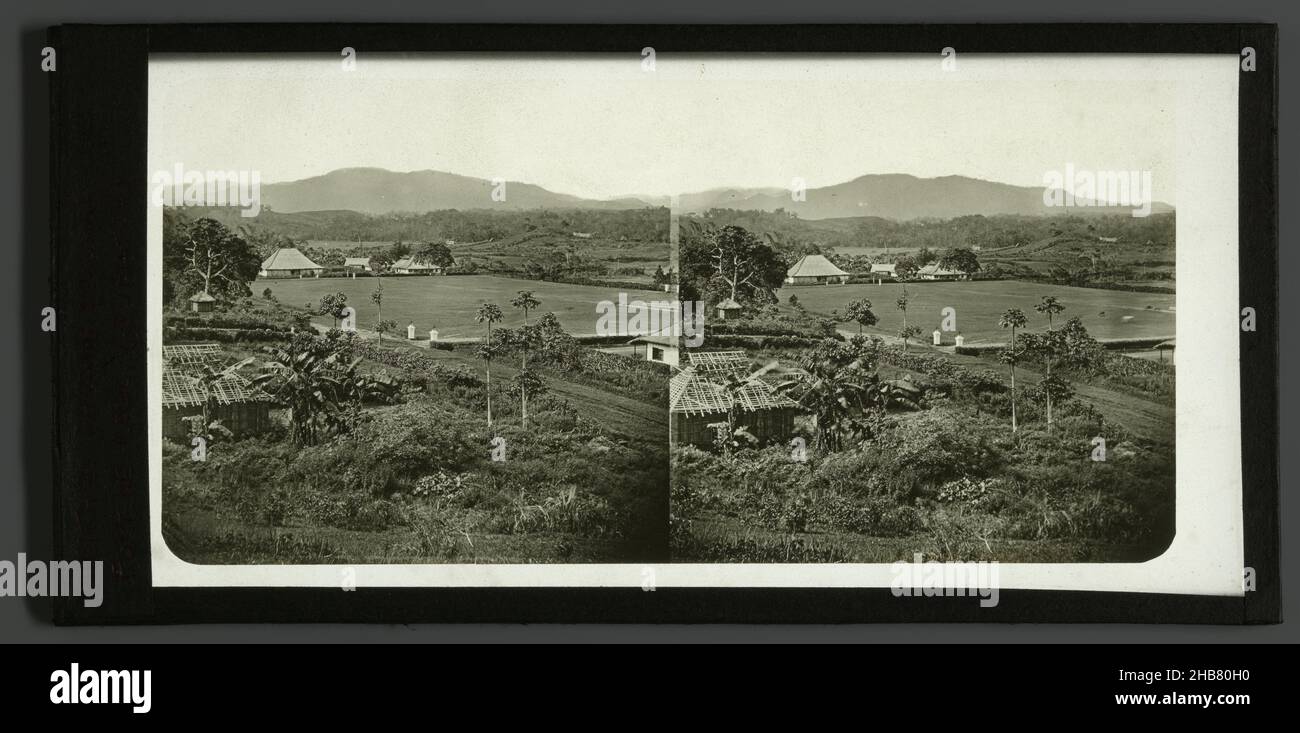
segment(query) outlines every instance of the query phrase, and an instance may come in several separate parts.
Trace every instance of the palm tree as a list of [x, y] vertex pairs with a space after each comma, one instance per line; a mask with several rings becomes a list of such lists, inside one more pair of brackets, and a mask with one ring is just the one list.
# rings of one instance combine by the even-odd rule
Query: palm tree
[[337, 389], [336, 378], [337, 352], [331, 353], [322, 342], [310, 334], [301, 334], [282, 346], [267, 347], [266, 351], [272, 358], [265, 364], [268, 370], [254, 379], [255, 383], [275, 399], [289, 408], [293, 440], [297, 446], [315, 445], [319, 437], [318, 428], [327, 421], [327, 415], [333, 408]]
[[[1053, 329], [1053, 316], [1064, 311], [1064, 306], [1058, 302], [1057, 298], [1053, 296], [1043, 296], [1041, 302], [1035, 306], [1035, 310], [1046, 315], [1049, 321], [1049, 332], [1048, 336], [1050, 341]], [[1053, 349], [1049, 348], [1044, 350], [1047, 360], [1047, 379], [1051, 381], [1054, 358]], [[1047, 426], [1050, 431], [1052, 423], [1052, 407], [1051, 390], [1047, 390], [1046, 397]], [[1055, 344], [1048, 343], [1044, 345], [1051, 346]]]
[[[523, 372], [528, 370], [527, 364], [529, 339], [528, 326], [528, 312], [540, 306], [541, 302], [536, 298], [531, 290], [521, 290], [511, 302], [512, 306], [523, 311], [524, 328], [522, 334], [522, 344], [523, 348], [522, 365]], [[527, 389], [520, 389], [522, 424], [527, 429]]]
[[486, 323], [486, 337], [485, 348], [482, 353], [487, 365], [486, 374], [487, 414], [487, 423], [490, 431], [492, 426], [491, 401], [491, 358], [492, 354], [491, 327], [493, 323], [500, 322], [503, 318], [503, 313], [497, 305], [485, 302], [478, 308], [475, 318], [476, 322]]
[[1018, 431], [1017, 418], [1016, 391], [1015, 378], [1015, 365], [1018, 358], [1016, 339], [1016, 333], [1017, 329], [1026, 327], [1027, 319], [1023, 311], [1017, 308], [1010, 308], [1003, 313], [998, 323], [1004, 329], [1011, 328], [1010, 348], [1003, 352], [1002, 358], [1010, 365], [1011, 375], [1010, 386], [1011, 394], [1012, 428], [1013, 434]]
[[902, 290], [902, 294], [896, 301], [897, 308], [902, 311], [903, 317], [903, 329], [907, 330], [907, 309], [909, 298], [905, 284]]
[[382, 316], [383, 286], [381, 279], [377, 285], [376, 289], [372, 293], [370, 297], [372, 302], [377, 306], [378, 317], [377, 319], [379, 338], [380, 343], [382, 346], [383, 337], [385, 323]]
[[1057, 298], [1053, 296], [1043, 296], [1042, 301], [1038, 304], [1034, 306], [1035, 310], [1046, 315], [1049, 321], [1049, 332], [1053, 327], [1053, 316], [1064, 311], [1064, 306], [1060, 304]]
[[805, 373], [796, 379], [782, 383], [777, 389], [785, 392], [800, 391], [797, 401], [809, 409], [815, 416], [817, 445], [824, 452], [838, 451], [840, 447], [840, 427], [852, 414], [861, 409], [868, 396], [868, 376], [860, 370], [860, 361], [855, 361], [844, 367], [839, 367], [826, 358], [805, 365]]

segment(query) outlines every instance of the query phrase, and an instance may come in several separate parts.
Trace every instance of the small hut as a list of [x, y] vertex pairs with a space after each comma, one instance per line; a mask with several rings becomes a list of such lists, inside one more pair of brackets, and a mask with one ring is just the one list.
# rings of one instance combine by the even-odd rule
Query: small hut
[[371, 258], [367, 257], [345, 257], [344, 268], [355, 276], [356, 273], [372, 272], [371, 262]]
[[163, 346], [162, 406], [163, 410], [163, 437], [185, 444], [190, 434], [189, 418], [202, 415], [205, 403], [212, 400], [211, 419], [218, 420], [237, 437], [260, 433], [271, 427], [270, 411], [271, 399], [247, 379], [233, 372], [208, 380], [208, 368], [220, 369], [225, 356], [218, 344], [189, 344]]
[[884, 280], [894, 280], [898, 278], [897, 265], [893, 263], [876, 263], [871, 266], [870, 276], [875, 279], [878, 283]]
[[1173, 356], [1176, 346], [1176, 340], [1171, 339], [1171, 340], [1164, 341], [1153, 346], [1152, 349], [1158, 351], [1159, 361], [1164, 362], [1165, 360], [1165, 353], [1169, 352], [1171, 363], [1173, 360]]
[[729, 297], [716, 304], [715, 311], [720, 320], [733, 320], [741, 317], [743, 313], [743, 306], [733, 299]]
[[189, 300], [192, 312], [210, 312], [214, 310], [217, 299], [211, 295], [206, 290], [192, 296]]
[[681, 338], [670, 333], [672, 329], [668, 328], [649, 334], [638, 336], [627, 343], [634, 347], [638, 344], [646, 344], [645, 356], [647, 361], [667, 364], [676, 368], [680, 364]]
[[762, 443], [787, 442], [793, 433], [795, 416], [801, 411], [798, 403], [780, 393], [771, 385], [748, 373], [749, 360], [743, 351], [722, 352], [687, 352], [689, 365], [670, 379], [670, 443], [674, 445], [688, 444], [706, 448], [713, 445], [716, 433], [709, 425], [727, 422], [728, 412], [738, 410], [737, 427], [744, 427]]

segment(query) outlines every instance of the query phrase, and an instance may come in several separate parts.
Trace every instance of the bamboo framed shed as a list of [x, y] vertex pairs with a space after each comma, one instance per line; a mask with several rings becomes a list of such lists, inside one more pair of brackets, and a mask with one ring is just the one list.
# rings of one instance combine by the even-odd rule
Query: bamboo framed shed
[[208, 369], [219, 370], [223, 367], [224, 353], [218, 344], [164, 345], [161, 399], [163, 414], [163, 437], [179, 442], [187, 442], [191, 433], [188, 418], [202, 416], [205, 403], [211, 400], [210, 419], [218, 420], [237, 437], [261, 433], [271, 426], [270, 397], [241, 375], [231, 372], [212, 378]]
[[777, 391], [773, 386], [749, 372], [749, 359], [743, 351], [687, 352], [688, 365], [670, 379], [670, 442], [674, 445], [688, 444], [706, 448], [713, 445], [717, 431], [710, 425], [727, 422], [728, 413], [735, 409], [736, 427], [744, 427], [763, 444], [787, 441], [793, 433], [794, 419], [801, 409], [798, 403]]

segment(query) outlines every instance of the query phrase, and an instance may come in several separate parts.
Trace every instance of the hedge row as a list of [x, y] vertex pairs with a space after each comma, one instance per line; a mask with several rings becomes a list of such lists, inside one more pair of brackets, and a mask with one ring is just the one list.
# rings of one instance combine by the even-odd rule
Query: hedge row
[[200, 316], [176, 314], [165, 316], [164, 325], [181, 328], [256, 330], [269, 330], [290, 333], [290, 327], [270, 323], [263, 319], [254, 317], [223, 314], [208, 316]]
[[240, 329], [228, 328], [196, 328], [169, 326], [164, 326], [164, 341], [205, 341], [228, 342], [281, 341], [289, 337], [289, 331], [269, 328]]
[[810, 324], [803, 329], [792, 325], [770, 322], [758, 322], [750, 321], [732, 322], [710, 321], [706, 328], [706, 336], [723, 335], [768, 336], [793, 336], [805, 338], [834, 338], [838, 336], [833, 322], [829, 323], [829, 328], [821, 327]]
[[1060, 283], [1048, 278], [1031, 278], [1023, 277], [1018, 279], [1029, 282], [1042, 283], [1092, 289], [1172, 295], [1177, 291], [1172, 287], [1166, 287], [1142, 285], [1135, 285], [1124, 283], [1096, 282], [1074, 283]]
[[353, 346], [355, 355], [405, 372], [414, 378], [438, 381], [454, 386], [465, 386], [476, 387], [484, 384], [477, 374], [462, 366], [450, 367], [437, 363], [429, 356], [416, 350], [403, 348], [381, 348], [375, 343], [367, 341], [359, 341]]
[[717, 334], [711, 331], [705, 336], [704, 343], [709, 346], [737, 346], [761, 349], [768, 348], [808, 348], [813, 347], [825, 341], [827, 337], [821, 337], [815, 338], [802, 336], [780, 335], [771, 336], [753, 335]]

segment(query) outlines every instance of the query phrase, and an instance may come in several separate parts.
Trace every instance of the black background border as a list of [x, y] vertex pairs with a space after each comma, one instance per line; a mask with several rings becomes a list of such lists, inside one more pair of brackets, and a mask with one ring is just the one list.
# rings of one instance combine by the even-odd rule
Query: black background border
[[[1277, 26], [1268, 24], [808, 25], [755, 26], [442, 24], [230, 24], [226, 25], [62, 26], [50, 30], [50, 45], [58, 50], [59, 70], [51, 75], [51, 219], [54, 295], [60, 326], [53, 344], [55, 404], [55, 557], [105, 560], [108, 592], [103, 607], [87, 610], [78, 599], [54, 599], [55, 621], [62, 624], [294, 621], [851, 623], [919, 621], [1038, 622], [1273, 623], [1280, 620], [1278, 550], [1278, 313]], [[1242, 72], [1239, 99], [1239, 216], [1241, 305], [1256, 308], [1258, 331], [1241, 334], [1241, 378], [1244, 564], [1256, 569], [1257, 589], [1241, 597], [1003, 590], [998, 608], [980, 609], [974, 599], [899, 599], [885, 589], [737, 589], [461, 588], [414, 589], [152, 588], [148, 510], [147, 381], [145, 371], [145, 264], [147, 65], [149, 53], [308, 52], [336, 54], [347, 45], [359, 52], [484, 52], [511, 53], [626, 52], [632, 61], [646, 45], [664, 52], [935, 53], [949, 45], [964, 53], [1239, 53], [1248, 46], [1257, 50], [1256, 72]]]

